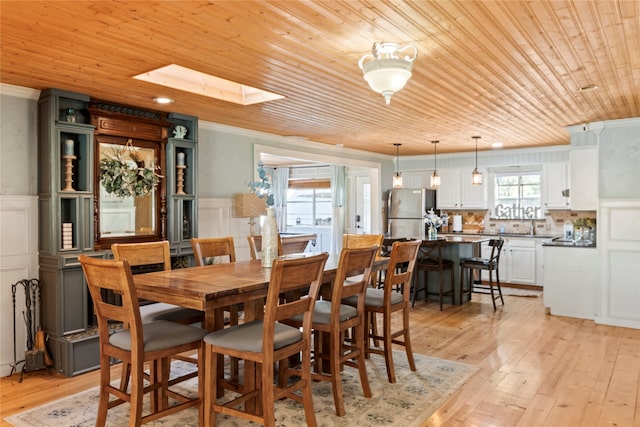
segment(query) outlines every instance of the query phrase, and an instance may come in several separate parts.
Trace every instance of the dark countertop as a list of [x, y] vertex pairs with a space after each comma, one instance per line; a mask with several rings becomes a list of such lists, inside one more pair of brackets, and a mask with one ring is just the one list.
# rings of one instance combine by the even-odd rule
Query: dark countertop
[[[450, 233], [438, 233], [438, 240], [444, 240], [448, 243], [469, 243], [471, 244], [484, 242], [490, 240], [490, 236], [476, 233], [471, 234], [459, 235], [458, 234], [454, 235]], [[390, 246], [394, 241], [398, 241], [407, 240], [404, 238], [393, 238], [385, 235], [384, 240], [384, 245]], [[429, 241], [425, 239], [424, 242]]]
[[505, 237], [528, 238], [533, 238], [550, 239], [555, 238], [560, 236], [556, 235], [538, 234], [531, 235], [527, 233], [495, 233], [484, 231], [482, 232], [459, 232], [439, 233], [439, 235], [450, 236], [484, 236], [488, 238], [497, 237]]
[[544, 247], [557, 247], [580, 248], [595, 248], [597, 247], [595, 243], [587, 244], [582, 243], [569, 240], [563, 240], [561, 239], [557, 240], [553, 240], [548, 242], [545, 242], [541, 245]]

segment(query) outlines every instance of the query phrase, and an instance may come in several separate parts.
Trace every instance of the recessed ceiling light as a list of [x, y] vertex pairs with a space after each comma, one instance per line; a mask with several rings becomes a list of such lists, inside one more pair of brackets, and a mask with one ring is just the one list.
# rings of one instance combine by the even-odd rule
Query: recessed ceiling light
[[598, 86], [594, 84], [590, 84], [581, 87], [577, 89], [577, 92], [585, 92], [592, 91], [598, 89]]
[[495, 148], [499, 148], [503, 147], [503, 143], [501, 142], [494, 142], [493, 144], [492, 142], [492, 147]]
[[155, 97], [157, 98], [153, 98], [153, 101], [158, 104], [169, 104], [174, 102], [174, 100], [170, 98], [166, 97]]
[[192, 93], [242, 105], [248, 105], [270, 101], [284, 98], [284, 96], [269, 92], [197, 71], [174, 64], [172, 64], [151, 71], [134, 76], [133, 78], [155, 84]]

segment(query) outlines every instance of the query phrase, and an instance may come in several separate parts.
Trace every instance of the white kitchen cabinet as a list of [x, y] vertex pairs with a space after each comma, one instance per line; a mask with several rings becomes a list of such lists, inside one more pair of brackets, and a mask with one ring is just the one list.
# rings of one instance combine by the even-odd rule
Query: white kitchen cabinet
[[[444, 169], [437, 172], [441, 178], [441, 185], [437, 192], [437, 202], [438, 208], [445, 209], [484, 209], [486, 206], [485, 196], [486, 182], [482, 185], [471, 185], [471, 175], [472, 169], [465, 168], [463, 169]], [[486, 171], [481, 171], [486, 179]]]
[[508, 259], [509, 283], [525, 284], [536, 285], [536, 254], [535, 249], [536, 243], [535, 239], [531, 238], [521, 239], [509, 238]]
[[570, 202], [568, 197], [563, 196], [562, 192], [569, 188], [568, 181], [568, 167], [567, 163], [550, 163], [544, 165], [543, 175], [542, 190], [543, 206], [547, 209], [570, 209]]
[[[505, 242], [502, 249], [499, 268], [501, 283], [508, 283], [534, 285], [539, 285], [537, 271], [538, 262], [536, 254], [536, 247], [537, 239], [533, 238], [503, 238]], [[481, 254], [483, 258], [490, 258], [491, 254], [491, 248], [487, 244], [483, 244], [481, 250]], [[482, 271], [482, 280], [489, 281], [489, 275], [487, 271]]]
[[594, 319], [596, 311], [595, 293], [598, 282], [598, 270], [599, 260], [596, 248], [564, 247], [544, 246], [544, 305], [550, 309], [550, 314], [588, 319]]
[[596, 210], [598, 202], [598, 152], [596, 146], [589, 146], [585, 148], [572, 148], [570, 152], [570, 179], [571, 185], [570, 190], [572, 210]]

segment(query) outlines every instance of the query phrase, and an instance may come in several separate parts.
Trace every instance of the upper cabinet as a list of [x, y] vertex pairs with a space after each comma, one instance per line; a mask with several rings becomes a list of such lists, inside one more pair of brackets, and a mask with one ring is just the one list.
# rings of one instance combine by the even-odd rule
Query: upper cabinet
[[570, 154], [571, 210], [597, 210], [598, 200], [598, 151], [597, 146], [588, 146], [581, 148], [572, 148]]
[[[463, 169], [443, 169], [438, 172], [441, 178], [441, 185], [437, 192], [437, 205], [439, 209], [482, 209], [486, 208], [486, 200], [485, 196], [486, 182], [482, 185], [475, 185], [471, 184], [471, 170]], [[481, 171], [486, 179], [486, 171]]]
[[52, 89], [42, 91], [38, 104], [39, 125], [38, 130], [38, 190], [40, 210], [39, 217], [39, 243], [40, 255], [55, 255], [61, 253], [91, 251], [93, 246], [93, 143], [94, 127], [89, 123], [88, 106], [89, 98], [84, 95]]
[[568, 209], [571, 207], [569, 197], [565, 190], [569, 189], [568, 178], [568, 165], [562, 161], [557, 163], [549, 163], [544, 165], [543, 184], [543, 206], [547, 209]]

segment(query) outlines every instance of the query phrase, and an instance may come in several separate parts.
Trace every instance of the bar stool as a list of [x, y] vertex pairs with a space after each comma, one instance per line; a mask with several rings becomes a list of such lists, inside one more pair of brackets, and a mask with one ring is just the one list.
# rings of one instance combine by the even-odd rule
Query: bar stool
[[[500, 239], [491, 239], [488, 244], [492, 249], [490, 258], [473, 257], [469, 258], [460, 259], [460, 276], [459, 291], [462, 303], [463, 295], [469, 293], [469, 299], [471, 299], [471, 294], [473, 290], [474, 283], [481, 283], [481, 271], [485, 270], [489, 272], [489, 284], [494, 310], [496, 310], [496, 300], [499, 299], [504, 306], [504, 302], [501, 290], [499, 275], [499, 261], [504, 241], [501, 237]], [[469, 270], [469, 289], [465, 290], [463, 285], [464, 281], [464, 277], [465, 270]], [[492, 274], [494, 270], [496, 274], [496, 286], [498, 291], [498, 295], [494, 295], [493, 279]], [[473, 275], [477, 271], [478, 279], [474, 282]]]
[[[414, 283], [412, 298], [412, 307], [414, 306], [416, 297], [419, 292], [425, 292], [425, 298], [431, 295], [438, 295], [440, 306], [440, 310], [443, 311], [443, 296], [451, 296], [452, 304], [455, 304], [453, 268], [454, 262], [448, 259], [443, 259], [442, 254], [442, 247], [447, 241], [439, 239], [437, 240], [426, 240], [422, 242], [421, 249], [423, 254], [418, 260], [417, 265], [417, 269], [424, 272], [424, 288], [418, 289], [416, 281]], [[439, 276], [439, 284], [438, 293], [428, 291], [428, 272], [438, 272]], [[445, 270], [448, 270], [450, 275], [450, 287], [448, 291], [444, 291], [444, 279], [443, 275]]]

